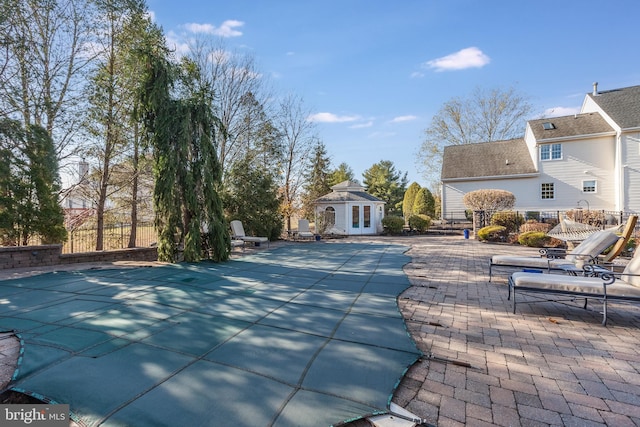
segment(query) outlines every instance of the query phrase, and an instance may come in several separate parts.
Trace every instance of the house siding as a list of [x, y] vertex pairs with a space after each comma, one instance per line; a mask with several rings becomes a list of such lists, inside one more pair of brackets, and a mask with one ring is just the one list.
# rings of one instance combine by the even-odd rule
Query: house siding
[[[529, 178], [521, 178], [515, 179], [511, 178], [477, 181], [451, 182], [443, 184], [442, 190], [443, 194], [442, 214], [444, 219], [457, 219], [466, 209], [463, 200], [464, 195], [468, 192], [480, 189], [498, 189], [508, 191], [517, 196], [514, 209], [522, 211], [529, 210], [540, 210], [540, 201], [538, 188], [539, 184], [538, 177], [533, 177]], [[536, 191], [532, 191], [535, 187]]]
[[[539, 184], [553, 182], [555, 189], [555, 198], [551, 200], [539, 199], [540, 208], [544, 210], [563, 210], [575, 208], [579, 200], [585, 200], [591, 209], [615, 210], [615, 184], [614, 175], [610, 172], [614, 169], [615, 157], [615, 137], [603, 137], [594, 139], [567, 141], [562, 142], [562, 159], [557, 160], [539, 161], [540, 177]], [[582, 186], [584, 180], [595, 180], [597, 184], [597, 193], [583, 193]], [[540, 192], [538, 184], [538, 197]]]
[[626, 202], [622, 209], [628, 211], [635, 213], [640, 212], [640, 185], [637, 184], [640, 183], [640, 132], [624, 134], [621, 142], [622, 157], [622, 187], [623, 198]]

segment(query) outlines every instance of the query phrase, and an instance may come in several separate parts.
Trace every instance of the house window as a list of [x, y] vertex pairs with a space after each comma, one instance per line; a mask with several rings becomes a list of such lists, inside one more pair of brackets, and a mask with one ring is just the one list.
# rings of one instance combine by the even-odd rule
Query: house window
[[582, 191], [585, 193], [595, 193], [597, 188], [596, 187], [596, 180], [586, 180], [582, 182]]
[[544, 199], [554, 199], [554, 183], [542, 183], [541, 186], [541, 198]]
[[556, 160], [562, 158], [562, 144], [544, 144], [546, 145], [541, 145], [540, 150], [540, 154], [541, 160]]

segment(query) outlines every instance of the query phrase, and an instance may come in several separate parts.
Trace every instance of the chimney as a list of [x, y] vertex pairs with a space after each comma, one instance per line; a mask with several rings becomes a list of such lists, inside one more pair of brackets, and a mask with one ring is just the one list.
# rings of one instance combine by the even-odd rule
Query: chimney
[[599, 95], [598, 94], [598, 82], [594, 82], [593, 85], [593, 96]]

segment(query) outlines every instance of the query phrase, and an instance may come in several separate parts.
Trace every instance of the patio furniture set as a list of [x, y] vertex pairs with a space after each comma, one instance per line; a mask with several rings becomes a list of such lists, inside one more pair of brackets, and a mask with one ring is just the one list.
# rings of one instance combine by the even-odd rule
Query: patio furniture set
[[[587, 237], [569, 253], [559, 254], [552, 250], [541, 250], [540, 257], [519, 257], [507, 255], [494, 255], [491, 259], [489, 269], [489, 282], [494, 269], [519, 269], [508, 277], [508, 298], [513, 304], [513, 313], [516, 313], [516, 295], [527, 294], [544, 297], [541, 302], [549, 301], [584, 300], [585, 309], [589, 300], [598, 300], [602, 302], [603, 312], [602, 324], [607, 325], [607, 302], [612, 301], [623, 303], [640, 303], [640, 257], [635, 250], [634, 255], [621, 272], [613, 262], [623, 251], [632, 237], [638, 216], [631, 216], [620, 234], [610, 230], [602, 230], [595, 232]], [[535, 302], [527, 299], [527, 303]]]

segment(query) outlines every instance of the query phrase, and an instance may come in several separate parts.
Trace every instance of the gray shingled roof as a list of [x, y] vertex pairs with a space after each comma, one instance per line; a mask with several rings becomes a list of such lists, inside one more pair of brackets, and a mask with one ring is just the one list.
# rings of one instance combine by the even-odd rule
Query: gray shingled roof
[[536, 173], [534, 165], [524, 140], [520, 138], [509, 140], [447, 146], [444, 150], [441, 176], [442, 180], [462, 178], [472, 178], [526, 174]]
[[[550, 139], [586, 135], [592, 135], [610, 133], [615, 131], [604, 119], [599, 113], [586, 113], [576, 115], [530, 120], [528, 123], [532, 130], [537, 141], [539, 142]], [[553, 123], [554, 129], [544, 129], [544, 123]]]
[[623, 129], [635, 128], [640, 127], [640, 86], [632, 86], [630, 87], [598, 92], [598, 95], [587, 94], [593, 100]]
[[363, 191], [358, 191], [356, 192], [333, 192], [316, 199], [316, 203], [329, 202], [349, 202], [368, 201], [372, 201], [381, 202], [382, 200]]
[[320, 197], [315, 200], [316, 203], [329, 202], [357, 202], [366, 201], [383, 202], [382, 200], [365, 192], [363, 186], [357, 181], [344, 181], [331, 187], [333, 192]]

